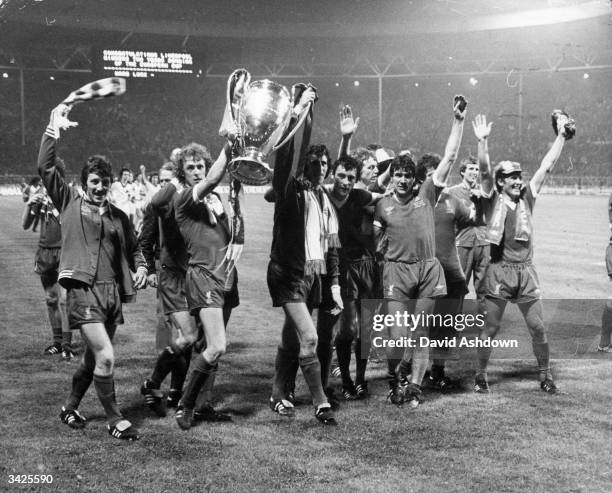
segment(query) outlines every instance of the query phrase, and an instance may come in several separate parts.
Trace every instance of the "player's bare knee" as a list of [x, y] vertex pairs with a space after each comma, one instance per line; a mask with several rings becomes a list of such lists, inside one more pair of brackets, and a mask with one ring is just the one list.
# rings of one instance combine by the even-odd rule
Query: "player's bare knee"
[[206, 359], [211, 362], [215, 362], [219, 360], [226, 352], [226, 344], [211, 344], [205, 349], [204, 354], [206, 355]]
[[536, 325], [529, 327], [529, 331], [530, 331], [533, 342], [537, 344], [542, 344], [547, 343], [547, 332], [545, 327], [543, 323], [540, 323]]
[[300, 346], [300, 357], [308, 357], [316, 354], [316, 350], [318, 339], [315, 335], [311, 337], [306, 337], [302, 342]]
[[111, 374], [113, 370], [114, 366], [114, 355], [110, 352], [102, 351], [96, 355], [96, 369], [106, 375]]
[[45, 296], [45, 300], [48, 307], [57, 308], [58, 308], [59, 304], [59, 297], [57, 293], [52, 291], [46, 291]]
[[192, 346], [197, 340], [197, 335], [194, 331], [194, 333], [185, 333], [181, 335], [176, 339], [175, 344], [182, 349], [186, 348], [188, 346]]

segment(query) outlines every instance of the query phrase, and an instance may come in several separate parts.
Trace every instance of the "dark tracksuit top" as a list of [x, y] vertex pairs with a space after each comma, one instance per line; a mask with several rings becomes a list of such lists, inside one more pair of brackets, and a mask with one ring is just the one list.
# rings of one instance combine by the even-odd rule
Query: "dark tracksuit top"
[[[62, 241], [59, 274], [59, 284], [66, 288], [85, 285], [92, 286], [95, 280], [100, 252], [102, 223], [100, 215], [92, 211], [85, 202], [85, 198], [75, 190], [70, 188], [55, 166], [56, 140], [45, 133], [42, 138], [38, 161], [38, 170], [49, 195], [55, 206], [59, 210], [62, 229]], [[135, 271], [140, 267], [146, 268], [146, 262], [138, 246], [133, 229], [126, 215], [118, 208], [109, 203], [110, 217], [117, 231], [119, 258], [117, 264], [119, 268], [117, 283], [122, 303], [135, 301], [136, 290], [133, 283], [131, 271]]]

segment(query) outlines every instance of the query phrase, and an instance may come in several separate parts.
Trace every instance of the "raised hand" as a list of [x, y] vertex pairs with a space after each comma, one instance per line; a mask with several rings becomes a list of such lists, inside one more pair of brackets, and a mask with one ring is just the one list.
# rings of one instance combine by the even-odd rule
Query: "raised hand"
[[351, 135], [357, 130], [359, 122], [359, 117], [355, 119], [353, 117], [352, 110], [349, 105], [342, 105], [340, 109], [340, 127], [342, 135]]
[[[465, 119], [467, 108], [467, 100], [461, 95], [457, 95], [459, 96], [455, 96], [453, 108], [454, 115], [455, 119], [462, 121]], [[460, 108], [463, 106], [463, 109]]]
[[491, 132], [492, 122], [487, 123], [486, 116], [481, 114], [475, 116], [474, 120], [472, 122], [473, 129], [475, 135], [479, 141], [488, 138]]
[[313, 104], [317, 98], [316, 91], [313, 87], [308, 87], [301, 95], [300, 100], [294, 108], [294, 113], [299, 116], [305, 109], [309, 104]]
[[65, 130], [71, 127], [78, 126], [79, 123], [68, 120], [68, 115], [72, 107], [68, 105], [62, 103], [53, 109], [51, 113], [50, 125], [54, 128], [60, 130]]

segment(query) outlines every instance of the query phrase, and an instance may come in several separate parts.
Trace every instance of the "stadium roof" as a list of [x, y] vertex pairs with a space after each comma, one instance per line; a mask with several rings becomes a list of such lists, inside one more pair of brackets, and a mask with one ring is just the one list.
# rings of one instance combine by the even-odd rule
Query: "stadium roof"
[[89, 54], [92, 47], [161, 50], [187, 50], [201, 54], [208, 65], [216, 63], [314, 63], [319, 64], [366, 60], [385, 63], [397, 60], [456, 60], [477, 59], [486, 66], [491, 59], [538, 56], [553, 57], [570, 55], [582, 59], [586, 65], [597, 56], [612, 51], [611, 21], [612, 9], [610, 0], [315, 0], [304, 2], [286, 0], [0, 0], [0, 66], [10, 66], [14, 59], [22, 67], [85, 69], [91, 65]]
[[391, 35], [404, 35], [412, 33], [461, 32], [547, 24], [577, 20], [611, 14], [610, 0], [332, 0], [297, 1], [293, 0], [128, 0], [0, 0], [0, 19], [50, 26], [159, 34], [211, 37], [266, 38], [275, 37], [353, 37]]

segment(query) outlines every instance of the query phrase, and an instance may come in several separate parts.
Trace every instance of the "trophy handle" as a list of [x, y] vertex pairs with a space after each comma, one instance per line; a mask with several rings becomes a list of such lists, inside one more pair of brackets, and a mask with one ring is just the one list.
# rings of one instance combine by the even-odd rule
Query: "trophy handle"
[[[294, 127], [284, 139], [280, 142], [273, 146], [270, 152], [273, 152], [284, 146], [286, 143], [290, 141], [297, 132], [303, 125], [311, 110], [313, 103], [309, 103], [304, 109], [300, 115], [297, 123]], [[293, 101], [298, 101], [301, 97], [302, 93], [308, 88], [312, 86], [301, 83], [299, 84], [295, 84], [291, 89]]]
[[239, 129], [238, 124], [238, 111], [243, 94], [251, 79], [250, 73], [246, 69], [242, 68], [234, 71], [228, 78], [226, 98], [226, 107], [225, 111], [219, 132], [220, 136], [226, 136], [234, 129]]

